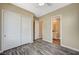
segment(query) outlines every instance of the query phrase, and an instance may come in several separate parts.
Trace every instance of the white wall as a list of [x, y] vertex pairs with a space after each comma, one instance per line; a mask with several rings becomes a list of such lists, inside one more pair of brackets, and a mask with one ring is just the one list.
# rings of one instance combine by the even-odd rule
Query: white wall
[[51, 17], [55, 16], [56, 15], [61, 15], [62, 16], [61, 21], [62, 29], [61, 27], [62, 33], [61, 45], [67, 46], [74, 49], [79, 50], [79, 4], [72, 4], [70, 5], [60, 9], [48, 14], [41, 17], [40, 16], [40, 20], [44, 20], [45, 24], [42, 26], [44, 26], [43, 39], [47, 41], [52, 42], [51, 39], [52, 41], [52, 37], [51, 26]]
[[48, 16], [44, 17], [43, 19], [43, 17], [38, 20], [43, 21], [42, 28], [42, 36], [43, 40], [50, 42], [52, 42], [51, 38], [52, 40], [51, 33], [51, 22], [50, 17], [46, 17]]
[[39, 20], [35, 20], [35, 39], [38, 39], [39, 37]]

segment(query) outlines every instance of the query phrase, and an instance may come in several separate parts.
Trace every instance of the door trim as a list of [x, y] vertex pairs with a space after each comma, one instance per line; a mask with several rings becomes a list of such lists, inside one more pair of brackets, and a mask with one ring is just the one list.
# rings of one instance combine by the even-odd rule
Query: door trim
[[60, 42], [61, 40], [60, 46], [62, 43], [62, 36], [63, 38], [62, 33], [62, 15], [53, 15], [55, 16], [51, 16], [51, 43], [52, 41], [53, 36], [52, 31], [52, 24], [53, 18], [58, 17], [60, 17]]
[[4, 42], [4, 10], [1, 10], [2, 13], [1, 18], [2, 16], [1, 23], [2, 25], [1, 26], [2, 30], [1, 28], [1, 51], [5, 50], [3, 49], [4, 47], [3, 43], [4, 44], [3, 40]]

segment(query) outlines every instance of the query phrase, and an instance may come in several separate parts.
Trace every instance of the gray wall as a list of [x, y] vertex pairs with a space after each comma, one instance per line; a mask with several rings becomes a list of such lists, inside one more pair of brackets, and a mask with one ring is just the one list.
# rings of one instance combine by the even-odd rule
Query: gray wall
[[69, 47], [75, 49], [79, 50], [79, 4], [72, 4], [70, 5], [69, 5], [55, 11], [41, 17], [39, 19], [44, 21], [44, 23], [43, 28], [44, 26], [43, 33], [43, 39], [52, 43], [52, 38], [51, 25], [51, 17], [55, 16], [56, 15], [61, 15], [61, 21], [62, 29], [61, 27], [62, 33], [61, 45]]

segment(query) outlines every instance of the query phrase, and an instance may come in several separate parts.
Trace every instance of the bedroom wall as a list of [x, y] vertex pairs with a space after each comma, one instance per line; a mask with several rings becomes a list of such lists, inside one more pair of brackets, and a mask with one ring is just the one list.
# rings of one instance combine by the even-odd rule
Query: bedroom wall
[[79, 4], [71, 4], [67, 6], [66, 6], [55, 11], [41, 17], [39, 19], [44, 21], [44, 23], [43, 28], [44, 26], [43, 33], [43, 40], [47, 41], [52, 43], [52, 37], [51, 24], [51, 17], [55, 16], [56, 15], [61, 15], [61, 22], [62, 28], [61, 26], [62, 34], [61, 32], [62, 36], [60, 37], [62, 37], [61, 41], [61, 45], [71, 48], [77, 50], [79, 50]]
[[10, 3], [0, 3], [0, 9], [5, 9], [13, 11], [21, 14], [26, 15], [32, 16], [35, 15], [31, 12], [21, 8], [17, 6]]

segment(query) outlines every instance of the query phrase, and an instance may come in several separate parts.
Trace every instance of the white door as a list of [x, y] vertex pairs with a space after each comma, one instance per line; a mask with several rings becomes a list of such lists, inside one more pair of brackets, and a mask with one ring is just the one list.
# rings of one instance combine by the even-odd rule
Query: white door
[[21, 28], [22, 26], [21, 30], [23, 31], [21, 32], [22, 34], [21, 33], [22, 37], [22, 44], [26, 44], [32, 42], [31, 36], [32, 37], [31, 33], [32, 27], [31, 29], [32, 24], [31, 26], [32, 20], [29, 16], [25, 15], [27, 16], [22, 16], [21, 20], [22, 24]]
[[39, 39], [39, 20], [35, 20], [35, 39]]
[[14, 12], [10, 11], [3, 10], [3, 50], [9, 49], [12, 48], [19, 46], [21, 42], [20, 39], [20, 15]]

